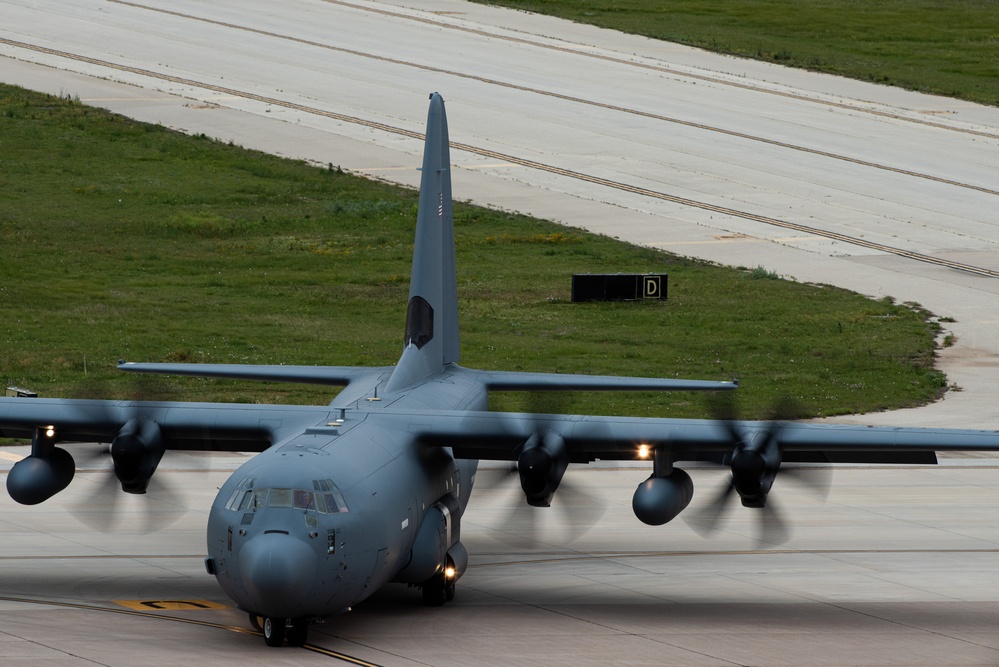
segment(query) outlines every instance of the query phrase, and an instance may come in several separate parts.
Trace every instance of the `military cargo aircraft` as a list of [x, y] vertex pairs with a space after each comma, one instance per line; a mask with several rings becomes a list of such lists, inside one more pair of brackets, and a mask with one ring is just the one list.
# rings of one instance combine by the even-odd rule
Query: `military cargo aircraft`
[[11, 498], [24, 505], [43, 502], [68, 486], [75, 474], [74, 457], [57, 443], [107, 442], [122, 491], [143, 494], [166, 450], [205, 449], [261, 452], [238, 469], [221, 487], [208, 516], [206, 569], [261, 631], [268, 646], [304, 645], [310, 624], [359, 603], [390, 581], [419, 586], [425, 603], [438, 606], [452, 599], [469, 560], [461, 541], [461, 519], [470, 497], [479, 459], [514, 462], [528, 504], [548, 507], [569, 465], [596, 460], [649, 460], [652, 474], [633, 493], [635, 515], [650, 526], [670, 522], [688, 506], [694, 490], [690, 476], [676, 462], [713, 461], [730, 467], [732, 477], [720, 500], [737, 495], [745, 506], [763, 509], [782, 462], [934, 462], [938, 450], [999, 450], [999, 432], [949, 429], [883, 428], [751, 421], [666, 419], [488, 412], [486, 399], [492, 391], [732, 390], [736, 383], [726, 382], [471, 370], [460, 366], [456, 274], [448, 134], [443, 98], [435, 93], [430, 98], [409, 299], [402, 354], [396, 366], [362, 367], [149, 363], [119, 363], [121, 371], [304, 383], [345, 387], [328, 406], [301, 406], [19, 398], [0, 398], [0, 437], [31, 438], [31, 454], [13, 466], [6, 481]]

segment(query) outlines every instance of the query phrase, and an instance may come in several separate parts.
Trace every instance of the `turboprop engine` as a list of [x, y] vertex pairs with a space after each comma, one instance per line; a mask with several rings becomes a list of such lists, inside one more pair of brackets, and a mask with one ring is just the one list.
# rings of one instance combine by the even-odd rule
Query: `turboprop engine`
[[120, 482], [123, 491], [135, 494], [145, 493], [151, 477], [163, 456], [165, 448], [160, 429], [156, 422], [143, 417], [128, 420], [111, 443], [110, 451], [114, 465], [115, 474]]
[[553, 431], [547, 430], [542, 433], [532, 435], [522, 446], [517, 463], [522, 489], [526, 495], [528, 504], [537, 507], [549, 507], [554, 494], [557, 489], [568, 466], [568, 453], [563, 438]]

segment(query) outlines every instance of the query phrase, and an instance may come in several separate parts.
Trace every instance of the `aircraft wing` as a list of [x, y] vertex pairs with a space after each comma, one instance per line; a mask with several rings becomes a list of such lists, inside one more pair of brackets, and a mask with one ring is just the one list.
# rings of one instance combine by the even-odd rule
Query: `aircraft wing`
[[473, 459], [516, 460], [516, 449], [534, 434], [552, 430], [563, 439], [571, 461], [581, 463], [597, 460], [640, 460], [640, 446], [667, 451], [673, 461], [720, 460], [742, 442], [751, 442], [762, 437], [774, 437], [785, 462], [936, 463], [935, 452], [971, 450], [999, 451], [999, 431], [949, 429], [877, 427], [818, 424], [647, 418], [488, 412], [429, 412], [409, 416], [407, 428], [424, 443], [451, 447], [456, 457]]
[[275, 441], [311, 426], [323, 425], [332, 419], [329, 408], [318, 406], [296, 406], [178, 402], [154, 402], [27, 398], [0, 398], [0, 437], [31, 438], [37, 429], [54, 428], [53, 439], [58, 442], [111, 442], [126, 423], [141, 416], [156, 422], [162, 433], [165, 449], [208, 449], [220, 451], [262, 451]]

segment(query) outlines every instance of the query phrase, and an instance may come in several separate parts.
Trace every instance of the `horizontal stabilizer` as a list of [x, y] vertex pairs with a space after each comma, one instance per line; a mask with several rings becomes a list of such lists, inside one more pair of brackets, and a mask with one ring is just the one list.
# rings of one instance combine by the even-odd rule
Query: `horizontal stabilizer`
[[649, 378], [614, 376], [597, 376], [551, 373], [512, 372], [498, 371], [471, 371], [477, 374], [479, 381], [492, 391], [708, 391], [731, 390], [738, 388], [738, 382], [725, 382], [660, 378]]
[[311, 366], [273, 365], [215, 364], [155, 363], [143, 363], [121, 362], [118, 366], [118, 370], [139, 373], [221, 378], [310, 384], [336, 386], [346, 386], [358, 378], [376, 376], [391, 370], [391, 367]]

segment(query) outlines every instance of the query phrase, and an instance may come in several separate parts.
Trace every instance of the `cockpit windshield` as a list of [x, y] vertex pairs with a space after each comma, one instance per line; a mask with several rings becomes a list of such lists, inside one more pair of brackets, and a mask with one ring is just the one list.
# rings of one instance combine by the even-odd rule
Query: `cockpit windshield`
[[244, 478], [233, 493], [226, 505], [226, 509], [243, 512], [267, 507], [272, 508], [290, 508], [327, 514], [344, 513], [349, 511], [343, 497], [331, 480], [313, 480], [313, 489], [269, 488], [254, 488], [255, 478]]

